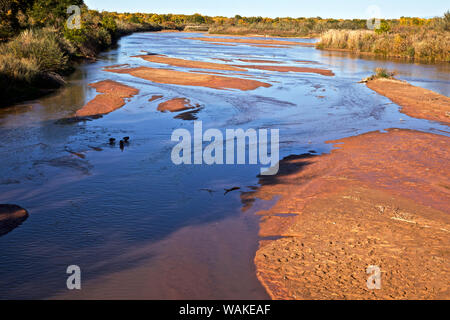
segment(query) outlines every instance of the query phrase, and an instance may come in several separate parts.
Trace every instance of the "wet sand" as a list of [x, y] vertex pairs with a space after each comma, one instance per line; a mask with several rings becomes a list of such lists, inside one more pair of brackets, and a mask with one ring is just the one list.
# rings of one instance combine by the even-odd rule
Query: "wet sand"
[[[262, 187], [253, 194], [243, 195], [244, 202], [255, 197], [263, 199], [280, 198], [273, 208], [260, 212], [260, 236], [278, 238], [262, 241], [255, 257], [258, 278], [273, 299], [450, 299], [450, 265], [450, 177], [448, 169], [450, 165], [450, 137], [409, 130], [390, 129], [387, 133], [373, 132], [332, 142], [338, 148], [323, 156], [306, 155], [289, 157], [282, 160], [278, 176], [260, 178]], [[381, 290], [368, 290], [366, 283], [369, 276], [365, 271], [370, 264], [381, 268]]]
[[443, 122], [448, 125], [450, 124], [450, 98], [445, 96], [423, 88], [414, 86], [404, 81], [389, 79], [377, 79], [375, 80], [371, 80], [366, 83], [367, 87], [388, 98], [395, 103], [402, 107], [400, 111], [412, 117]]
[[[294, 72], [315, 73], [327, 76], [332, 76], [335, 74], [330, 70], [324, 69], [303, 67], [287, 66], [278, 66], [256, 65], [230, 65], [218, 63], [214, 63], [180, 59], [157, 55], [146, 55], [142, 56], [135, 56], [150, 62], [161, 63], [179, 67], [220, 70], [235, 71], [246, 71], [246, 69], [255, 69], [272, 71], [283, 72]], [[284, 63], [279, 61], [267, 60], [254, 60], [238, 59], [239, 61], [255, 63]]]
[[136, 57], [141, 58], [147, 61], [157, 63], [165, 64], [173, 66], [188, 68], [192, 68], [209, 69], [218, 70], [239, 71], [244, 71], [246, 70], [235, 66], [226, 65], [226, 64], [206, 62], [190, 60], [181, 59], [177, 58], [172, 58], [160, 55], [144, 55], [142, 56], [133, 56]]
[[165, 111], [173, 112], [182, 111], [194, 108], [195, 107], [190, 104], [190, 100], [185, 98], [176, 98], [163, 102], [159, 104], [157, 110], [158, 110], [162, 112], [167, 112]]
[[151, 102], [162, 98], [164, 96], [162, 95], [154, 95], [147, 101]]
[[[204, 36], [209, 37], [238, 37], [255, 38], [266, 39], [266, 35], [264, 34], [219, 34], [209, 33], [204, 35]], [[272, 36], [274, 37], [290, 39], [311, 39], [315, 37], [301, 36], [285, 36], [287, 37], [279, 36]]]
[[120, 108], [125, 105], [125, 98], [130, 98], [139, 93], [139, 90], [117, 82], [110, 80], [106, 80], [94, 83], [88, 85], [96, 89], [97, 92], [101, 93], [77, 111], [75, 115], [79, 117], [83, 117], [107, 114]]
[[227, 38], [219, 38], [199, 37], [186, 38], [192, 40], [197, 40], [209, 42], [222, 43], [233, 43], [248, 44], [271, 45], [277, 45], [300, 46], [315, 46], [315, 44], [313, 43], [297, 42], [293, 41], [277, 40], [254, 39], [232, 38], [233, 39]]
[[237, 89], [245, 91], [249, 90], [253, 90], [260, 87], [270, 87], [271, 85], [267, 83], [254, 80], [205, 74], [185, 72], [166, 69], [162, 69], [146, 67], [136, 67], [138, 68], [118, 69], [104, 69], [109, 72], [130, 74], [130, 75], [158, 83], [195, 86], [205, 87], [217, 89]]
[[255, 69], [271, 71], [284, 72], [291, 72], [310, 73], [314, 73], [326, 76], [334, 76], [334, 74], [331, 70], [315, 68], [302, 67], [286, 66], [278, 66], [256, 65], [242, 65], [243, 68], [251, 69]]

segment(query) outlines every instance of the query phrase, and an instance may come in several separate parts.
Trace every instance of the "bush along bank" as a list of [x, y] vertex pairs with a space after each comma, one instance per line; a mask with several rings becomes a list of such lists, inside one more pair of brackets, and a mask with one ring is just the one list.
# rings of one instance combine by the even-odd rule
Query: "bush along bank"
[[392, 57], [427, 62], [450, 62], [450, 12], [446, 12], [443, 17], [438, 17], [430, 19], [404, 18], [394, 22], [382, 21], [380, 27], [374, 30], [329, 30], [321, 35], [317, 48], [322, 49], [331, 49], [344, 50], [359, 53], [369, 53], [386, 57]]
[[[75, 62], [86, 59], [94, 59], [98, 53], [114, 45], [120, 37], [134, 32], [145, 31], [158, 31], [164, 28], [155, 24], [135, 22], [118, 19], [116, 15], [106, 12], [98, 12], [89, 9], [81, 3], [81, 16], [79, 28], [70, 29], [66, 23], [67, 11], [62, 11], [60, 19], [43, 20], [39, 23], [34, 22], [27, 27], [17, 31], [17, 35], [12, 36], [9, 40], [0, 44], [0, 106], [4, 106], [21, 101], [38, 97], [55, 89], [64, 84], [64, 76], [73, 71]], [[51, 10], [46, 10], [47, 14], [51, 16]], [[30, 21], [35, 16], [30, 14]]]

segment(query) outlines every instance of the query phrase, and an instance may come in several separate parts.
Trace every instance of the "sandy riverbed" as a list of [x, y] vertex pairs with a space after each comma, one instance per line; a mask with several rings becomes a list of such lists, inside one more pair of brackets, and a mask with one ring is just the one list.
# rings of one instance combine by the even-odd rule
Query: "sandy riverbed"
[[[273, 208], [261, 213], [260, 236], [277, 238], [261, 241], [255, 259], [258, 277], [272, 298], [279, 299], [450, 299], [450, 255], [448, 249], [450, 245], [450, 178], [448, 172], [450, 153], [450, 137], [409, 130], [390, 129], [387, 133], [373, 132], [332, 142], [337, 148], [329, 154], [320, 156], [308, 155], [289, 157], [281, 161], [280, 172], [277, 176], [261, 179], [262, 188], [255, 193], [244, 195], [243, 201], [256, 197], [268, 200], [275, 196], [281, 197]], [[381, 268], [381, 290], [368, 290], [366, 283], [368, 276], [366, 269], [370, 264]]]
[[178, 71], [174, 70], [145, 67], [136, 67], [138, 68], [118, 69], [104, 69], [107, 71], [117, 73], [124, 73], [154, 82], [159, 83], [196, 86], [207, 87], [217, 89], [237, 89], [245, 91], [249, 90], [253, 90], [260, 87], [270, 87], [271, 85], [267, 83], [259, 81], [247, 79], [243, 79], [234, 77], [229, 77], [206, 74]]
[[245, 71], [245, 69], [235, 66], [224, 64], [199, 61], [190, 60], [175, 58], [168, 57], [160, 55], [144, 55], [142, 56], [135, 56], [143, 59], [150, 62], [165, 64], [179, 67], [190, 68], [211, 69], [216, 70], [239, 71]]

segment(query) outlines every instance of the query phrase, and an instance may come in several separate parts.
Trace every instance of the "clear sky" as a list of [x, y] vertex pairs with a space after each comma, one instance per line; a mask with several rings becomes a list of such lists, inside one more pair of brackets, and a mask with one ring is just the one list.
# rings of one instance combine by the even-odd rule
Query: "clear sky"
[[380, 18], [397, 18], [401, 16], [429, 17], [442, 16], [444, 12], [450, 9], [450, 0], [375, 0], [369, 1], [359, 0], [236, 0], [85, 0], [86, 4], [92, 9], [122, 12], [167, 13], [188, 14], [199, 13], [211, 16], [227, 16], [231, 17], [237, 14], [244, 16], [285, 17], [315, 17], [319, 16], [323, 18], [369, 18], [374, 16], [368, 14], [368, 8], [374, 5], [378, 7], [380, 12]]

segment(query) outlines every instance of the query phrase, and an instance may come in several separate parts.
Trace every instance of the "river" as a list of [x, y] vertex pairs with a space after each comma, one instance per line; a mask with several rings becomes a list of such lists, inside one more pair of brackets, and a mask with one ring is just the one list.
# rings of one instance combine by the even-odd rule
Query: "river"
[[[256, 201], [249, 210], [244, 211], [239, 192], [250, 192], [258, 186], [259, 165], [174, 165], [171, 160], [172, 142], [170, 138], [174, 129], [185, 128], [192, 131], [194, 117], [202, 121], [204, 129], [263, 128], [280, 130], [280, 157], [314, 151], [319, 154], [330, 151], [332, 147], [326, 141], [389, 128], [404, 128], [449, 135], [447, 126], [425, 120], [411, 118], [399, 112], [399, 107], [357, 81], [372, 74], [375, 66], [397, 71], [397, 77], [448, 96], [450, 92], [450, 64], [420, 64], [364, 58], [340, 52], [322, 51], [306, 46], [278, 47], [256, 47], [245, 44], [225, 46], [186, 38], [204, 36], [200, 33], [169, 33], [138, 33], [121, 38], [116, 48], [100, 55], [97, 62], [80, 65], [68, 79], [67, 86], [48, 96], [0, 110], [0, 203], [15, 203], [27, 209], [30, 215], [23, 224], [0, 238], [0, 298], [35, 299], [68, 298], [209, 299], [269, 299], [256, 277], [253, 259], [258, 246], [258, 210], [272, 205], [274, 200]], [[120, 64], [169, 68], [133, 57], [144, 52], [185, 59], [219, 63], [221, 59], [233, 59], [235, 64], [249, 64], [238, 59], [265, 59], [281, 61], [286, 65], [330, 69], [336, 75], [326, 76], [310, 73], [279, 72], [249, 69], [248, 78], [271, 83], [271, 88], [261, 87], [251, 91], [226, 90], [155, 83], [129, 75], [106, 72], [103, 67]], [[98, 119], [81, 122], [63, 121], [95, 96], [96, 92], [87, 84], [106, 79], [114, 80], [141, 90], [124, 107]], [[147, 101], [154, 95], [163, 95], [165, 99], [185, 97], [202, 108], [189, 118], [174, 118], [175, 114], [156, 111], [159, 101]], [[82, 269], [82, 290], [69, 291], [66, 287], [66, 267], [77, 264]], [[123, 151], [107, 143], [110, 137], [120, 138], [130, 136], [130, 142]], [[193, 68], [169, 67], [176, 70], [189, 71]], [[241, 188], [227, 193], [224, 189]], [[292, 39], [303, 42], [314, 40]]]

